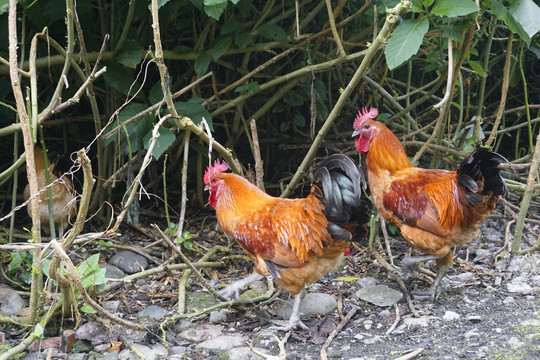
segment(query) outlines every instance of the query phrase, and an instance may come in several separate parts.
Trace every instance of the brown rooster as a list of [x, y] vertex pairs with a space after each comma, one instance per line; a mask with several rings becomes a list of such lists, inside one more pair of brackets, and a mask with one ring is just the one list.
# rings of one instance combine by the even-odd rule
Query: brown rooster
[[[344, 251], [348, 249], [352, 236], [345, 228], [349, 222], [351, 209], [359, 206], [361, 193], [360, 183], [363, 179], [363, 175], [353, 161], [345, 155], [336, 154], [325, 159], [316, 172], [310, 193], [306, 198], [296, 199], [285, 199], [270, 196], [242, 177], [231, 173], [225, 173], [228, 168], [228, 164], [216, 161], [214, 165], [208, 168], [204, 176], [205, 187], [210, 190], [209, 203], [216, 210], [217, 220], [224, 232], [235, 239], [254, 263], [256, 273], [271, 277], [279, 286], [296, 296], [291, 316], [287, 325], [277, 329], [286, 330], [298, 327], [307, 328], [300, 320], [299, 308], [304, 294], [304, 286], [316, 281], [335, 267], [342, 258]], [[253, 274], [246, 278], [230, 285], [220, 292], [225, 297], [230, 297], [248, 283], [260, 278], [261, 275]]]
[[376, 109], [372, 108], [359, 113], [353, 124], [356, 150], [362, 154], [367, 153], [366, 160], [370, 190], [375, 204], [381, 214], [399, 228], [404, 238], [414, 247], [426, 255], [405, 258], [402, 263], [403, 275], [409, 275], [413, 266], [419, 262], [436, 260], [438, 267], [437, 275], [429, 291], [418, 295], [429, 296], [434, 299], [441, 280], [452, 262], [452, 247], [467, 243], [479, 235], [479, 228], [484, 219], [495, 208], [500, 197], [507, 194], [507, 187], [499, 172], [498, 164], [506, 161], [502, 156], [483, 148], [479, 148], [463, 160], [456, 171], [436, 169], [424, 169], [412, 166], [401, 144], [394, 134], [382, 123], [374, 120], [378, 114]]

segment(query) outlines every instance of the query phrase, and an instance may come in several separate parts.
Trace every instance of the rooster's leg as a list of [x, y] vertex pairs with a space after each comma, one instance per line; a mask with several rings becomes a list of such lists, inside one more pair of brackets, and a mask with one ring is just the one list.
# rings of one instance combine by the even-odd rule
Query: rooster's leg
[[418, 263], [427, 261], [432, 260], [436, 260], [440, 259], [440, 256], [426, 255], [420, 255], [418, 256], [408, 256], [403, 259], [401, 264], [400, 271], [400, 276], [405, 282], [409, 282], [412, 276], [412, 272]]
[[418, 291], [412, 292], [415, 298], [420, 300], [429, 299], [433, 301], [436, 299], [438, 289], [440, 285], [442, 279], [446, 273], [450, 265], [445, 266], [441, 266], [438, 268], [437, 275], [429, 289], [426, 291]]
[[218, 293], [223, 299], [229, 299], [233, 298], [233, 294], [236, 299], [240, 298], [239, 297], [239, 293], [241, 289], [251, 283], [263, 278], [263, 276], [257, 273], [253, 273], [242, 279], [236, 281], [232, 283], [223, 289], [219, 290]]
[[282, 323], [275, 320], [276, 326], [269, 327], [271, 329], [283, 331], [288, 331], [299, 328], [306, 330], [309, 328], [304, 324], [303, 324], [300, 318], [300, 306], [306, 293], [304, 288], [299, 294], [295, 296], [295, 299], [290, 317], [288, 324], [284, 325], [277, 325]]

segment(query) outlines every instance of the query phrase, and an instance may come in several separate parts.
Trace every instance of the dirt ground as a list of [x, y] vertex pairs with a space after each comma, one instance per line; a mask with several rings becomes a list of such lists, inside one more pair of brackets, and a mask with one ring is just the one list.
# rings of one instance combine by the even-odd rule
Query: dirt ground
[[[455, 263], [443, 282], [439, 297], [436, 301], [413, 301], [420, 317], [413, 317], [404, 301], [396, 307], [384, 308], [370, 304], [358, 299], [356, 292], [361, 288], [362, 280], [354, 282], [336, 282], [331, 280], [340, 276], [355, 275], [362, 279], [371, 278], [380, 283], [399, 290], [396, 283], [388, 278], [386, 271], [361, 251], [354, 251], [347, 259], [348, 265], [342, 272], [327, 275], [312, 287], [311, 291], [326, 292], [335, 296], [342, 305], [342, 314], [345, 315], [355, 308], [356, 313], [337, 334], [326, 351], [328, 358], [351, 359], [395, 359], [399, 358], [432, 359], [540, 359], [540, 258], [538, 254], [496, 260], [496, 256], [504, 247], [504, 231], [505, 219], [487, 219], [482, 229], [482, 237], [455, 251]], [[337, 310], [322, 319], [311, 319], [304, 321], [311, 329], [306, 332], [293, 332], [285, 347], [288, 359], [315, 359], [320, 357], [321, 349], [329, 334], [340, 321]], [[262, 329], [269, 326], [267, 322], [259, 319], [271, 317], [268, 312], [273, 313], [271, 306], [239, 312], [233, 329], [248, 336], [253, 346], [265, 349], [266, 353], [279, 354], [277, 342]], [[396, 240], [391, 244], [395, 255], [406, 253], [408, 246]], [[421, 279], [410, 284], [411, 288], [426, 289], [430, 283]], [[212, 359], [212, 354], [193, 355]], [[400, 318], [396, 322], [396, 310]]]

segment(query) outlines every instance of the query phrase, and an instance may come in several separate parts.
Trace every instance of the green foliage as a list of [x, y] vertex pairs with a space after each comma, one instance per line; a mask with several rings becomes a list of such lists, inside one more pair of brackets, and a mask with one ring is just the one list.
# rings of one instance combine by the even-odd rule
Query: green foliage
[[423, 39], [429, 28], [429, 23], [427, 18], [423, 18], [422, 20], [406, 20], [400, 23], [394, 32], [394, 36], [390, 40], [385, 50], [385, 54], [388, 65], [388, 67], [392, 70], [396, 68], [411, 58], [411, 56], [417, 53], [422, 43]]
[[[175, 238], [174, 243], [178, 245], [182, 246], [191, 251], [194, 247], [193, 242], [191, 239], [192, 237], [189, 231], [188, 232], [187, 230], [183, 232], [181, 236]], [[178, 230], [178, 224], [176, 223], [170, 223], [169, 227], [165, 230], [165, 233], [171, 235], [176, 235], [176, 234]]]
[[479, 10], [478, 6], [477, 6], [473, 0], [437, 0], [434, 5], [432, 9], [432, 13], [439, 16], [453, 17], [464, 16], [472, 13]]

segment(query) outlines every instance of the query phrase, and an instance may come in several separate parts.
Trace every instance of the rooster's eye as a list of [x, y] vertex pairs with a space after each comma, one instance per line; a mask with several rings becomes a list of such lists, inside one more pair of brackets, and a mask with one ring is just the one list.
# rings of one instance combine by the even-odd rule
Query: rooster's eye
[[365, 124], [363, 128], [365, 129], [369, 129], [370, 127], [369, 123], [368, 125], [367, 123], [366, 126]]

